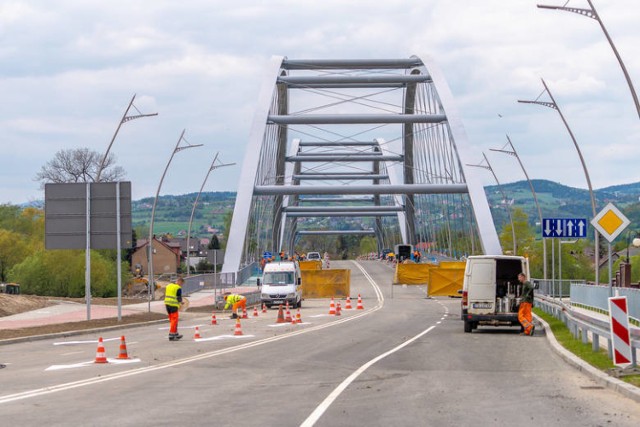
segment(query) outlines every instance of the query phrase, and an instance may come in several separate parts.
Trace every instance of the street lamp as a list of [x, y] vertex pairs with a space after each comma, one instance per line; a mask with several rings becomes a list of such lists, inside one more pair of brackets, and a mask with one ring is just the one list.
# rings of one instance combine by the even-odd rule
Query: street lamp
[[483, 153], [484, 162], [487, 164], [483, 166], [482, 162], [476, 165], [468, 164], [466, 165], [472, 167], [477, 167], [489, 170], [492, 174], [502, 195], [503, 199], [507, 205], [507, 211], [509, 218], [512, 230], [513, 250], [513, 255], [517, 255], [517, 249], [515, 229], [511, 212], [511, 209], [508, 205], [506, 195], [496, 175], [487, 158], [485, 154]]
[[[507, 144], [512, 150], [506, 150], [506, 145], [501, 149], [490, 149], [490, 151], [501, 152], [515, 157], [517, 160], [529, 184], [534, 200], [538, 213], [541, 229], [542, 229], [543, 218], [542, 217], [541, 210], [534, 187], [523, 164], [514, 147], [510, 139], [509, 135], [506, 135], [507, 140]], [[546, 282], [547, 279], [547, 267], [546, 240], [543, 236], [542, 240], [543, 242], [543, 277]]]
[[632, 82], [627, 70], [610, 36], [598, 14], [591, 0], [587, 0], [591, 9], [576, 8], [561, 6], [537, 5], [537, 8], [562, 10], [575, 13], [584, 16], [591, 18], [597, 21], [601, 27], [605, 36], [607, 39], [617, 59], [622, 70], [630, 90], [639, 118], [640, 116], [640, 103]]
[[235, 165], [235, 163], [223, 164], [215, 164], [218, 160], [219, 153], [216, 154], [206, 175], [204, 179], [201, 187], [198, 193], [194, 202], [189, 222], [187, 236], [187, 276], [191, 275], [190, 274], [190, 240], [192, 223], [195, 211], [197, 205], [202, 191], [208, 178], [210, 173], [215, 169], [227, 166]]
[[[154, 296], [153, 288], [154, 290], [153, 273], [153, 232], [155, 211], [160, 190], [167, 171], [175, 154], [180, 151], [201, 146], [204, 144], [193, 145], [184, 139], [185, 130], [183, 130], [180, 136], [165, 168], [159, 183], [153, 203], [150, 223], [148, 257], [148, 272], [149, 278], [148, 282], [149, 300], [149, 312], [150, 310], [150, 303]], [[186, 146], [180, 147], [180, 145], [183, 140], [188, 144]]]
[[[137, 94], [134, 94], [119, 123], [114, 134], [102, 159], [97, 174], [95, 182], [100, 182], [100, 177], [105, 163], [110, 150], [120, 129], [122, 125], [128, 121], [138, 119], [138, 118], [155, 116], [159, 113], [143, 114], [137, 109], [133, 103]], [[129, 116], [127, 115], [132, 106], [139, 114]]]
[[[561, 111], [543, 79], [541, 79], [544, 89], [543, 93], [546, 91], [552, 102], [538, 101], [538, 99], [531, 101], [518, 100], [519, 103], [536, 104], [555, 109], [559, 114], [571, 138], [580, 159], [587, 183], [590, 196], [593, 217], [595, 218], [596, 214], [596, 201], [587, 167], [576, 139], [564, 116]], [[599, 235], [598, 231], [594, 229], [594, 239], [595, 249], [594, 253], [595, 263], [595, 283], [599, 285]]]

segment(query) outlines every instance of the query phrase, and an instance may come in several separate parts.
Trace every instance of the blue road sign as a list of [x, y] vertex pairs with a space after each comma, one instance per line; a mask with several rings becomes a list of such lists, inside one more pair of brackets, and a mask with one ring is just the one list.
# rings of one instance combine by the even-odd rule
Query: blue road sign
[[583, 218], [543, 218], [542, 229], [542, 238], [585, 238], [587, 233], [588, 225], [587, 219]]
[[263, 254], [263, 258], [268, 259], [272, 258], [272, 253], [267, 251], [266, 250]]

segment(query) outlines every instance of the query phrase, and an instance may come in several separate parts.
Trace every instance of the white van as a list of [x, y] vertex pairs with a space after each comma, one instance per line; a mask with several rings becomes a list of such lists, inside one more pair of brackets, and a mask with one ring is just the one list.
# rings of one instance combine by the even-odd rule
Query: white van
[[505, 326], [520, 326], [518, 319], [518, 307], [520, 302], [522, 287], [517, 278], [519, 273], [524, 272], [529, 278], [529, 266], [528, 259], [520, 256], [472, 256], [468, 257], [465, 270], [462, 293], [461, 316], [464, 323], [464, 332], [471, 332], [480, 325]]
[[297, 262], [272, 262], [265, 264], [262, 277], [258, 282], [258, 286], [261, 286], [261, 303], [263, 303], [269, 308], [273, 305], [285, 304], [288, 301], [293, 308], [300, 308], [302, 305], [302, 291], [300, 270]]

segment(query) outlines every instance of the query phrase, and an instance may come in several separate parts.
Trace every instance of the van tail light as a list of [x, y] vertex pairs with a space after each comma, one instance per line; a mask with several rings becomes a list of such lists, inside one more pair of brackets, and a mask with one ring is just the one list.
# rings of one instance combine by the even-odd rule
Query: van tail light
[[468, 293], [467, 291], [463, 291], [462, 296], [462, 304], [463, 306], [467, 306], [468, 304]]

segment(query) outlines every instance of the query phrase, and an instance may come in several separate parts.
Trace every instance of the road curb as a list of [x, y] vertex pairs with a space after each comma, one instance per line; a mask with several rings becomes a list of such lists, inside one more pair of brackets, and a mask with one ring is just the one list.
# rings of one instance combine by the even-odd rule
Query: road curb
[[555, 352], [566, 362], [578, 370], [586, 374], [601, 384], [639, 403], [640, 403], [640, 388], [624, 382], [616, 378], [612, 377], [592, 366], [569, 351], [559, 344], [548, 323], [538, 316], [534, 314], [535, 319], [544, 327], [546, 336], [549, 343]]
[[118, 329], [128, 329], [162, 323], [166, 323], [167, 319], [165, 319], [151, 321], [109, 326], [98, 328], [87, 329], [72, 331], [52, 333], [52, 334], [35, 335], [31, 336], [5, 339], [0, 340], [0, 345], [8, 345], [27, 342], [36, 341], [54, 338], [60, 338], [102, 332], [106, 332]]

